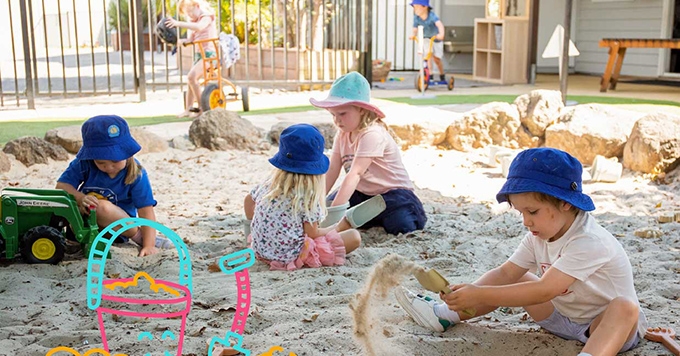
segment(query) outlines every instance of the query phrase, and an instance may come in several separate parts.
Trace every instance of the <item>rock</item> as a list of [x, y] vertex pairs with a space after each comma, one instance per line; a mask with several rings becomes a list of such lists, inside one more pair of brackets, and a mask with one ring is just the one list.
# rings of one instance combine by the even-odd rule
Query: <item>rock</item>
[[60, 146], [70, 153], [75, 154], [78, 152], [83, 143], [81, 132], [81, 126], [77, 125], [72, 126], [68, 126], [51, 129], [46, 132], [44, 139], [49, 142]]
[[524, 94], [516, 98], [514, 102], [519, 113], [521, 124], [526, 127], [532, 136], [543, 137], [546, 128], [557, 120], [561, 110], [564, 108], [560, 91], [548, 90], [533, 90], [528, 94]]
[[46, 141], [40, 138], [27, 136], [13, 140], [7, 143], [3, 149], [3, 152], [14, 155], [16, 159], [28, 167], [29, 167], [35, 164], [47, 164], [49, 159], [65, 161], [69, 159], [68, 153], [63, 147]]
[[196, 148], [194, 144], [189, 140], [188, 135], [185, 135], [181, 136], [177, 136], [171, 139], [169, 143], [170, 147], [181, 150], [188, 151], [194, 150]]
[[596, 155], [607, 157], [621, 157], [628, 137], [635, 123], [644, 113], [620, 109], [612, 106], [596, 104], [586, 104], [565, 108], [559, 118], [558, 123], [549, 126], [545, 131], [545, 146], [560, 149], [569, 153], [576, 158], [583, 164], [591, 165]]
[[656, 174], [673, 170], [680, 162], [680, 118], [679, 116], [662, 113], [654, 113], [645, 116], [639, 119], [634, 126], [624, 148], [623, 157], [623, 167], [633, 170], [646, 173], [652, 173]]
[[4, 152], [0, 151], [0, 173], [8, 172], [11, 168], [11, 163], [9, 157]]
[[540, 139], [531, 137], [521, 126], [516, 106], [502, 102], [492, 102], [481, 106], [465, 114], [461, 120], [457, 120], [447, 128], [444, 137], [435, 143], [461, 151], [468, 151], [475, 148], [484, 147], [491, 144], [512, 148], [527, 147], [536, 147]]
[[156, 152], [165, 152], [168, 148], [168, 142], [164, 139], [159, 136], [140, 127], [131, 127], [130, 130], [131, 134], [135, 140], [139, 143], [142, 148], [138, 154], [142, 154]]
[[[333, 144], [334, 139], [337, 132], [337, 127], [332, 123], [309, 123], [316, 127], [321, 133], [324, 138], [325, 142], [325, 149], [331, 149]], [[274, 145], [278, 145], [281, 132], [286, 128], [294, 124], [294, 122], [279, 122], [271, 127], [271, 128], [267, 135], [267, 139]]]
[[194, 120], [191, 125], [189, 131], [189, 139], [198, 147], [203, 147], [213, 150], [218, 150], [237, 149], [254, 151], [259, 149], [261, 140], [263, 136], [261, 130], [248, 121], [242, 118], [237, 113], [220, 109], [214, 109], [203, 114]]

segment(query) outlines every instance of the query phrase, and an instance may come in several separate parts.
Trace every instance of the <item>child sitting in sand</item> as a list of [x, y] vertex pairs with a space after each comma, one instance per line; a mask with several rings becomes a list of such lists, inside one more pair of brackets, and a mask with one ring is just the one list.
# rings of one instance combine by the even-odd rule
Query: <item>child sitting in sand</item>
[[347, 173], [336, 194], [330, 196], [333, 206], [342, 205], [349, 201], [351, 208], [377, 195], [382, 195], [387, 209], [362, 227], [383, 226], [388, 234], [406, 233], [423, 229], [427, 219], [421, 202], [413, 191], [413, 185], [402, 162], [400, 151], [386, 124], [382, 120], [385, 116], [381, 110], [370, 103], [370, 85], [362, 75], [356, 72], [351, 72], [334, 81], [328, 97], [324, 100], [309, 99], [312, 105], [326, 109], [332, 114], [335, 123], [339, 130], [334, 140], [329, 170], [326, 176], [326, 195], [339, 177], [341, 167]]
[[[499, 202], [507, 202], [523, 216], [523, 224], [530, 230], [512, 256], [500, 266], [487, 272], [472, 284], [450, 285], [452, 293], [440, 295], [445, 303], [437, 303], [432, 299], [415, 294], [402, 287], [395, 291], [398, 302], [419, 325], [441, 332], [455, 324], [472, 317], [462, 311], [476, 310], [476, 316], [484, 315], [500, 307], [522, 307], [544, 329], [564, 339], [582, 341], [585, 345], [580, 355], [614, 355], [634, 348], [645, 334], [646, 320], [640, 307], [634, 286], [631, 264], [621, 244], [587, 212], [596, 209], [590, 197], [583, 193], [581, 179], [582, 167], [578, 160], [565, 152], [550, 148], [537, 148], [523, 151], [512, 162], [507, 180], [496, 197]], [[528, 271], [536, 268], [538, 276]]]
[[344, 265], [345, 255], [359, 247], [361, 240], [360, 232], [351, 228], [346, 219], [342, 219], [338, 224], [325, 228], [320, 228], [319, 224], [326, 216], [324, 175], [329, 168], [329, 160], [324, 154], [324, 138], [316, 127], [306, 124], [297, 124], [284, 129], [281, 134], [278, 153], [268, 161], [275, 167], [270, 177], [263, 183], [254, 188], [244, 201], [244, 208], [247, 219], [252, 220], [251, 227], [252, 248], [259, 259], [269, 264], [272, 270], [294, 270], [304, 266], [313, 267]]

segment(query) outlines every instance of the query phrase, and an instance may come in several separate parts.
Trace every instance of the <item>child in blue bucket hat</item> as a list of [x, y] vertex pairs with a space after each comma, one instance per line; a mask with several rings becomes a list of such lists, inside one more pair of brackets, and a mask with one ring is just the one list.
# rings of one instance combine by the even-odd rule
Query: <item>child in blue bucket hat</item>
[[326, 109], [332, 116], [338, 131], [334, 139], [329, 169], [326, 175], [326, 186], [327, 194], [334, 185], [342, 169], [347, 173], [337, 191], [329, 196], [333, 206], [342, 205], [348, 202], [353, 207], [378, 195], [382, 195], [385, 207], [384, 211], [362, 226], [366, 228], [381, 226], [390, 234], [406, 233], [423, 229], [427, 220], [422, 203], [413, 191], [414, 187], [402, 161], [400, 150], [390, 130], [382, 120], [386, 116], [378, 107], [370, 103], [370, 85], [362, 75], [356, 72], [351, 72], [335, 80], [326, 99], [322, 100], [310, 99], [312, 105]]
[[538, 148], [522, 151], [511, 163], [507, 180], [497, 195], [497, 202], [507, 202], [522, 215], [523, 223], [529, 230], [512, 256], [500, 266], [487, 272], [472, 284], [450, 285], [451, 294], [440, 294], [445, 303], [437, 303], [430, 298], [417, 295], [402, 287], [395, 292], [398, 302], [419, 325], [441, 332], [450, 326], [472, 317], [460, 311], [474, 309], [477, 317], [486, 314], [501, 306], [510, 307], [522, 306], [541, 327], [564, 339], [581, 341], [585, 346], [579, 355], [611, 355], [633, 349], [644, 335], [646, 328], [646, 318], [639, 304], [633, 281], [632, 267], [622, 245], [589, 214], [595, 207], [591, 198], [582, 191], [582, 165], [568, 153], [552, 148]]
[[[419, 26], [423, 26], [423, 36], [426, 46], [429, 46], [429, 38], [436, 37], [432, 46], [432, 54], [427, 64], [433, 74], [433, 68], [432, 63], [433, 59], [438, 68], [440, 75], [440, 81], [446, 81], [443, 64], [441, 59], [444, 53], [443, 46], [445, 35], [445, 28], [442, 21], [432, 10], [429, 0], [413, 0], [410, 5], [413, 7], [414, 14], [413, 21], [413, 31], [411, 39], [415, 39], [417, 35], [417, 30]], [[428, 79], [433, 81], [433, 75], [431, 73]]]
[[[97, 220], [100, 230], [120, 219], [138, 216], [152, 221], [156, 221], [154, 209], [157, 203], [153, 196], [151, 185], [146, 171], [133, 156], [142, 149], [131, 135], [127, 122], [121, 117], [114, 115], [103, 115], [93, 117], [84, 122], [81, 128], [83, 144], [75, 158], [58, 179], [56, 188], [64, 190], [75, 197], [82, 214], [89, 214], [92, 208], [96, 209]], [[154, 229], [145, 226], [140, 228], [129, 229], [122, 235], [131, 239], [140, 246], [139, 257], [158, 253], [157, 247], [167, 248], [171, 241], [157, 236]]]
[[258, 259], [270, 265], [271, 270], [292, 270], [304, 267], [336, 266], [344, 264], [346, 254], [358, 248], [361, 242], [360, 233], [351, 227], [345, 219], [330, 227], [320, 228], [319, 223], [324, 220], [326, 214], [325, 201], [325, 175], [329, 166], [329, 160], [324, 154], [324, 139], [318, 129], [309, 124], [296, 124], [283, 129], [279, 142], [279, 150], [269, 161], [275, 168], [264, 182], [256, 186], [244, 200], [245, 217], [251, 221], [250, 238], [252, 242], [252, 248]]

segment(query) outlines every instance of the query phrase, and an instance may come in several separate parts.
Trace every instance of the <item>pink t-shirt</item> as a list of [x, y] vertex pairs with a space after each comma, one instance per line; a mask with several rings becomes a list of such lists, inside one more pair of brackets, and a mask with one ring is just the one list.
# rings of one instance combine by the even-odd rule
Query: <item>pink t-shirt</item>
[[[204, 29], [199, 31], [193, 32], [190, 38], [191, 41], [195, 41], [214, 38], [218, 37], [216, 28], [215, 23], [216, 15], [206, 12], [202, 12], [196, 21], [196, 22], [200, 22], [206, 16], [210, 18], [210, 24]], [[211, 51], [215, 52], [215, 48], [212, 42], [204, 42], [203, 45], [205, 51]]]
[[406, 170], [402, 162], [398, 146], [387, 130], [379, 124], [374, 124], [361, 131], [353, 142], [350, 141], [350, 133], [339, 131], [334, 141], [333, 148], [333, 155], [340, 158], [346, 173], [350, 170], [354, 157], [372, 157], [372, 162], [358, 183], [356, 190], [367, 195], [372, 195], [382, 194], [394, 189], [405, 189], [412, 190], [413, 186]]

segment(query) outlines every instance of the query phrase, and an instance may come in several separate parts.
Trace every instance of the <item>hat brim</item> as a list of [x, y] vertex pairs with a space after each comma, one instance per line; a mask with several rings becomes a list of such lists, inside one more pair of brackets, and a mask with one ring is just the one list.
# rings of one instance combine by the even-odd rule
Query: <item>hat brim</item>
[[333, 108], [345, 105], [351, 105], [358, 106], [365, 109], [376, 113], [378, 118], [384, 118], [385, 114], [381, 110], [375, 106], [369, 103], [363, 101], [349, 100], [344, 98], [329, 96], [326, 100], [317, 100], [313, 98], [310, 98], [310, 102], [313, 106], [326, 109]]
[[284, 171], [294, 173], [301, 174], [316, 175], [325, 174], [328, 170], [330, 161], [327, 156], [323, 154], [321, 159], [316, 161], [297, 161], [288, 158], [284, 155], [278, 153], [268, 160], [275, 167]]
[[595, 210], [595, 206], [591, 198], [587, 195], [580, 191], [563, 189], [536, 180], [523, 178], [509, 178], [496, 196], [497, 201], [500, 203], [508, 201], [508, 195], [532, 192], [538, 192], [546, 194], [562, 200], [583, 211], [590, 211]]
[[135, 140], [131, 139], [126, 144], [120, 145], [85, 147], [85, 145], [81, 147], [76, 156], [79, 160], [99, 160], [122, 161], [127, 159], [133, 156], [141, 150], [141, 147]]

